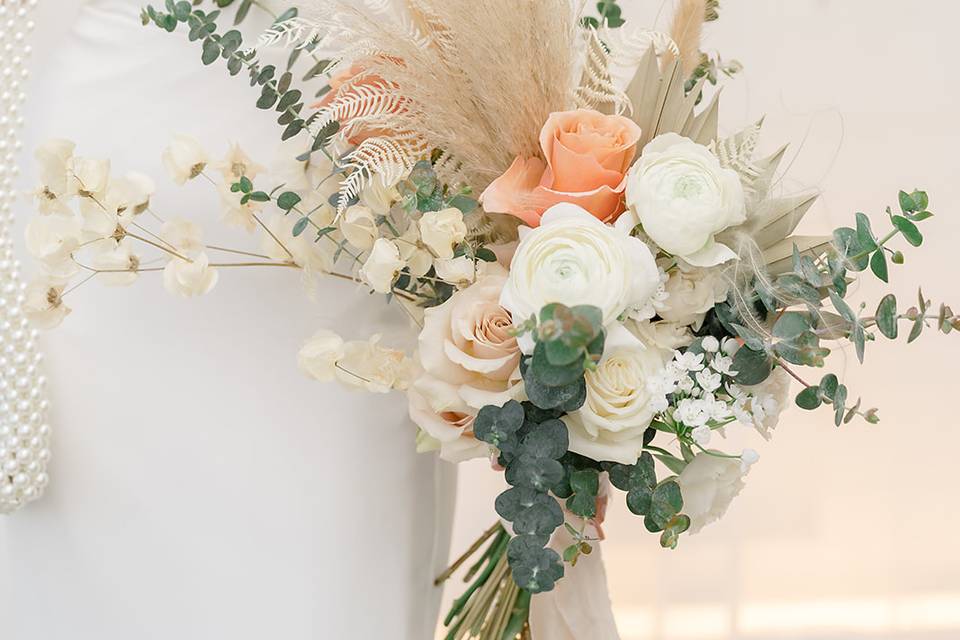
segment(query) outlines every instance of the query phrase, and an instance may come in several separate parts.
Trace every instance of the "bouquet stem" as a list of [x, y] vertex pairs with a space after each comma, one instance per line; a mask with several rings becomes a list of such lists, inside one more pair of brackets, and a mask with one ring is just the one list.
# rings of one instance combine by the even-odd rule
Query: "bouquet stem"
[[[463, 580], [470, 585], [454, 602], [444, 620], [444, 626], [449, 629], [445, 640], [527, 640], [531, 639], [529, 626], [530, 592], [519, 588], [513, 580], [506, 553], [510, 536], [498, 521], [489, 529], [461, 556], [434, 581], [438, 585], [447, 580], [470, 559], [480, 553], [477, 559], [467, 570]], [[480, 552], [486, 542], [486, 548]]]

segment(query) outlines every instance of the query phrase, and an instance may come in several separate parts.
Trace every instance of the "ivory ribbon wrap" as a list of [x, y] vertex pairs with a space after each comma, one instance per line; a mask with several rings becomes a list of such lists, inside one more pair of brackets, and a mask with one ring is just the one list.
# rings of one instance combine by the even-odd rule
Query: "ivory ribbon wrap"
[[[535, 595], [531, 600], [530, 619], [532, 640], [621, 640], [614, 620], [600, 544], [594, 541], [592, 554], [581, 555], [574, 567], [567, 566], [565, 574], [552, 591]], [[564, 549], [573, 544], [574, 540], [564, 526], [554, 533], [550, 546], [562, 555]], [[601, 538], [595, 527], [588, 525], [587, 532], [594, 532], [590, 537]]]

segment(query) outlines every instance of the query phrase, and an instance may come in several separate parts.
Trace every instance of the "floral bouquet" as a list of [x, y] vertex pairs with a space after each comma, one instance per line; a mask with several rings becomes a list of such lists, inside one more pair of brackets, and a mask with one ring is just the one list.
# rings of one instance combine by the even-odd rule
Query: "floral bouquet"
[[[718, 78], [739, 72], [739, 64], [700, 52], [700, 31], [719, 15], [717, 0], [680, 0], [669, 34], [632, 28], [614, 0], [588, 7], [570, 0], [427, 0], [383, 1], [313, 0], [279, 14], [252, 0], [171, 1], [144, 9], [142, 21], [199, 43], [203, 65], [223, 64], [231, 75], [248, 75], [259, 109], [275, 111], [293, 172], [264, 180], [264, 169], [236, 146], [218, 163], [188, 136], [175, 139], [162, 158], [175, 183], [207, 179], [223, 198], [225, 222], [262, 234], [260, 250], [208, 244], [193, 221], [162, 218], [151, 205], [152, 181], [142, 175], [111, 176], [108, 162], [77, 157], [67, 141], [52, 141], [38, 150], [42, 181], [35, 194], [39, 212], [27, 229], [27, 247], [42, 265], [42, 276], [27, 289], [27, 312], [40, 326], [53, 327], [70, 312], [64, 298], [89, 279], [122, 286], [153, 270], [174, 295], [208, 293], [228, 266], [300, 269], [308, 278], [335, 276], [385, 296], [420, 332], [413, 355], [382, 344], [378, 336], [350, 341], [323, 329], [304, 343], [298, 362], [308, 376], [379, 392], [406, 392], [418, 450], [452, 461], [486, 457], [510, 486], [492, 507], [499, 519], [437, 582], [467, 563], [467, 588], [446, 616], [447, 638], [511, 639], [599, 636], [608, 614], [584, 597], [581, 628], [541, 606], [560, 583], [604, 580], [593, 553], [609, 499], [621, 499], [669, 549], [723, 515], [758, 456], [754, 450], [722, 451], [724, 431], [737, 422], [770, 438], [780, 413], [792, 402], [807, 410], [827, 406], [835, 423], [879, 419], [833, 373], [811, 378], [802, 368], [822, 367], [834, 344], [850, 341], [862, 363], [867, 341], [896, 338], [905, 322], [912, 342], [927, 325], [947, 333], [960, 327], [960, 316], [920, 295], [917, 305], [905, 310], [888, 294], [870, 314], [845, 302], [848, 287], [864, 272], [887, 282], [890, 266], [905, 262], [900, 248], [921, 246], [920, 223], [931, 217], [924, 191], [901, 192], [880, 234], [862, 212], [828, 237], [795, 234], [816, 196], [772, 194], [785, 148], [759, 155], [760, 122], [726, 138], [718, 135]], [[249, 49], [238, 27], [251, 11], [271, 10], [274, 25]], [[291, 50], [284, 64], [265, 62], [279, 45]]]

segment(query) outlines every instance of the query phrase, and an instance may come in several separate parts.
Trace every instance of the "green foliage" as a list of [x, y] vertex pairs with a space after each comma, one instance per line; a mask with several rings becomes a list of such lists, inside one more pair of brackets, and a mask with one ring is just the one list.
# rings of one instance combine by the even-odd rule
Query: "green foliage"
[[[529, 411], [517, 401], [510, 401], [502, 407], [488, 406], [481, 409], [474, 423], [474, 432], [477, 438], [499, 448], [501, 462], [505, 468], [505, 479], [512, 487], [496, 498], [495, 506], [497, 513], [512, 524], [516, 538], [509, 543], [508, 556], [516, 584], [534, 593], [551, 590], [563, 573], [560, 556], [550, 549], [544, 549], [551, 535], [564, 521], [562, 507], [548, 491], [563, 481], [565, 472], [560, 460], [568, 451], [568, 436], [565, 424], [535, 408]], [[579, 492], [586, 492], [591, 486], [588, 478], [578, 475], [574, 481]], [[532, 418], [545, 419], [536, 423]]]
[[617, 0], [600, 0], [596, 5], [598, 17], [590, 16], [586, 16], [582, 18], [581, 23], [583, 27], [593, 29], [598, 29], [602, 26], [606, 26], [610, 28], [618, 28], [624, 25], [626, 21], [622, 16], [622, 8], [618, 5]]

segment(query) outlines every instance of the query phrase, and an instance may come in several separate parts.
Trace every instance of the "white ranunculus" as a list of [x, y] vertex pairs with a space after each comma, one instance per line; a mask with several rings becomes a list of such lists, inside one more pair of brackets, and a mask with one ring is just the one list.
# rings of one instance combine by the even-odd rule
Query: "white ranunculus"
[[36, 259], [50, 265], [54, 265], [69, 259], [70, 255], [80, 244], [82, 229], [82, 221], [78, 215], [50, 214], [32, 218], [25, 231], [25, 239], [27, 250]]
[[211, 166], [221, 173], [225, 181], [232, 184], [239, 181], [241, 177], [246, 177], [252, 180], [258, 175], [266, 169], [264, 167], [254, 162], [242, 149], [238, 144], [232, 144], [229, 149], [225, 157]]
[[705, 526], [721, 518], [726, 512], [734, 497], [745, 487], [740, 459], [714, 456], [706, 453], [700, 453], [687, 465], [678, 478], [683, 500], [683, 513], [689, 516], [691, 520], [690, 534], [695, 534]]
[[345, 356], [344, 341], [340, 336], [330, 330], [320, 330], [304, 343], [298, 354], [298, 366], [307, 375], [319, 381], [330, 381], [335, 378], [337, 362]]
[[665, 286], [666, 300], [662, 302], [658, 314], [666, 321], [680, 325], [700, 325], [706, 313], [718, 303], [724, 301], [730, 288], [729, 281], [720, 268], [704, 269], [681, 266], [672, 271]]
[[30, 283], [26, 288], [23, 309], [25, 315], [34, 326], [41, 329], [51, 329], [60, 325], [65, 318], [72, 310], [64, 304], [62, 297], [64, 289], [64, 282], [58, 279], [53, 279], [44, 277]]
[[165, 148], [162, 154], [162, 162], [172, 178], [176, 183], [181, 185], [198, 176], [203, 172], [209, 162], [209, 156], [197, 140], [185, 135], [179, 134], [174, 136], [169, 146]]
[[467, 231], [462, 212], [454, 207], [439, 211], [427, 212], [423, 214], [419, 222], [420, 235], [425, 245], [440, 259], [453, 259], [455, 247], [465, 239]]
[[340, 222], [340, 229], [344, 237], [350, 245], [362, 251], [369, 251], [380, 234], [373, 211], [368, 207], [361, 205], [353, 205], [346, 210]]
[[537, 314], [548, 303], [562, 303], [568, 306], [591, 305], [602, 310], [604, 323], [608, 325], [616, 321], [626, 311], [644, 306], [655, 293], [659, 283], [659, 271], [649, 248], [640, 240], [602, 222], [577, 205], [563, 203], [551, 207], [542, 217], [540, 226], [534, 229], [521, 228], [521, 239], [511, 264], [510, 274], [500, 303], [511, 312], [515, 322], [522, 322]]
[[384, 347], [379, 344], [381, 335], [374, 335], [367, 341], [351, 341], [344, 344], [344, 355], [338, 362], [339, 366], [335, 372], [338, 380], [348, 386], [362, 388], [372, 392], [385, 393], [393, 389], [406, 390], [412, 382], [415, 372], [415, 364], [401, 351]]
[[626, 197], [630, 213], [621, 216], [617, 224], [642, 224], [646, 234], [666, 252], [682, 258], [692, 265], [703, 267], [714, 266], [737, 257], [731, 249], [715, 241], [716, 234], [745, 220], [745, 205], [743, 189], [738, 175], [734, 170], [721, 167], [718, 159], [709, 149], [675, 133], [666, 133], [654, 139], [645, 147], [642, 155], [627, 175]]
[[200, 253], [189, 262], [178, 258], [172, 258], [165, 267], [163, 273], [163, 280], [165, 288], [171, 293], [183, 297], [191, 297], [205, 294], [211, 291], [217, 283], [219, 275], [215, 269], [209, 266], [209, 260], [206, 254]]
[[161, 234], [165, 241], [171, 244], [179, 252], [185, 255], [193, 254], [204, 250], [202, 228], [194, 222], [182, 217], [174, 217], [164, 223]]
[[140, 263], [139, 258], [130, 251], [129, 243], [125, 241], [118, 243], [112, 240], [107, 240], [93, 245], [96, 250], [91, 259], [91, 267], [103, 271], [98, 276], [98, 280], [103, 284], [109, 286], [128, 286], [137, 280]]
[[587, 395], [584, 405], [578, 410], [564, 418], [569, 430], [570, 450], [597, 460], [634, 464], [643, 451], [643, 434], [653, 419], [662, 409], [662, 402], [658, 403], [656, 394], [651, 391], [648, 381], [662, 372], [671, 355], [670, 351], [663, 351], [652, 345], [644, 345], [622, 331], [614, 331], [610, 334], [602, 359], [595, 370], [588, 370], [585, 375]]
[[378, 238], [374, 244], [366, 261], [360, 270], [360, 277], [375, 290], [380, 293], [390, 293], [393, 285], [405, 264], [401, 257], [399, 248], [395, 242], [384, 238]]

